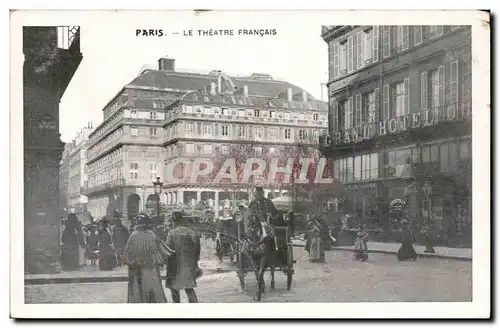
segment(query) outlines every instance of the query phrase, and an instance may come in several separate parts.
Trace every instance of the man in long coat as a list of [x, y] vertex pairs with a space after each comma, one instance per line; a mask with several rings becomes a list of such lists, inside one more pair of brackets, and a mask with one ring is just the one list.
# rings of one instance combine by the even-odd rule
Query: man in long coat
[[190, 303], [197, 303], [198, 301], [194, 288], [196, 287], [196, 279], [199, 273], [198, 264], [200, 257], [201, 248], [199, 235], [194, 229], [187, 227], [183, 219], [181, 212], [174, 212], [173, 217], [174, 229], [170, 230], [167, 236], [167, 244], [171, 249], [175, 251], [174, 255], [169, 257], [167, 264], [167, 268], [166, 287], [171, 290], [172, 298], [175, 303], [180, 303], [180, 290], [185, 290]]
[[147, 215], [141, 213], [137, 218], [137, 224], [134, 231], [130, 236], [124, 248], [123, 255], [124, 262], [129, 268], [128, 299], [128, 303], [165, 303], [167, 302], [161, 282], [160, 267], [163, 266], [166, 259], [173, 254], [173, 251], [150, 230], [152, 223]]

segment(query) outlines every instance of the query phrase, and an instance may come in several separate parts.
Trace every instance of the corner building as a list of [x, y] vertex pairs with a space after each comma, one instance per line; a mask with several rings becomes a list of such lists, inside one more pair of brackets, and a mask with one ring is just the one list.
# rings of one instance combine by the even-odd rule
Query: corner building
[[302, 89], [287, 82], [274, 80], [268, 74], [253, 74], [247, 77], [231, 77], [218, 70], [205, 74], [199, 74], [175, 71], [175, 59], [161, 58], [158, 62], [158, 69], [146, 69], [136, 78], [124, 87], [103, 110], [104, 120], [89, 136], [87, 157], [88, 183], [85, 193], [88, 197], [88, 210], [97, 218], [111, 214], [116, 208], [130, 218], [146, 207], [147, 202], [156, 199], [153, 188], [153, 182], [157, 176], [165, 182], [160, 200], [163, 204], [195, 203], [204, 200], [216, 206], [222, 201], [231, 198], [225, 186], [193, 184], [183, 181], [172, 183], [165, 180], [167, 166], [174, 158], [204, 156], [210, 157], [252, 137], [258, 153], [272, 150], [271, 145], [301, 141], [311, 143], [318, 140], [320, 135], [326, 133], [328, 109], [327, 103], [318, 100]]
[[328, 43], [329, 55], [329, 134], [320, 139], [320, 147], [324, 155], [331, 159], [335, 177], [343, 183], [347, 191], [345, 197], [336, 200], [334, 208], [337, 212], [350, 214], [365, 222], [380, 226], [386, 224], [391, 217], [389, 204], [396, 199], [405, 201], [407, 214], [418, 234], [426, 223], [433, 224], [439, 235], [439, 243], [445, 245], [470, 246], [472, 233], [471, 156], [471, 28], [467, 26], [322, 26], [322, 37]]

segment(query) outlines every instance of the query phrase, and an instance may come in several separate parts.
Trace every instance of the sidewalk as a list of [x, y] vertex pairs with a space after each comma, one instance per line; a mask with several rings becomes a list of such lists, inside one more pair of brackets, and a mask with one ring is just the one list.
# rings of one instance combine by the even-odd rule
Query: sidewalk
[[[58, 284], [85, 283], [114, 282], [123, 282], [128, 281], [128, 271], [126, 267], [119, 267], [112, 271], [99, 271], [98, 267], [84, 267], [79, 271], [63, 272], [55, 274], [25, 274], [25, 285]], [[222, 264], [221, 262], [208, 260], [210, 261], [199, 261], [200, 268], [203, 270], [203, 276], [211, 275], [211, 274], [228, 272], [236, 270], [235, 266], [230, 265], [226, 259]], [[165, 270], [161, 270], [162, 279], [165, 279]]]
[[[425, 253], [425, 246], [421, 245], [414, 245], [415, 250], [420, 257], [449, 259], [467, 261], [472, 261], [472, 249], [468, 248], [456, 248], [442, 247], [438, 246], [434, 247], [435, 253]], [[368, 253], [391, 254], [397, 254], [400, 247], [400, 243], [392, 243], [374, 242], [368, 241]], [[333, 246], [332, 250], [350, 251], [354, 251], [354, 246]], [[294, 246], [301, 247], [305, 247], [305, 241], [301, 239], [297, 238], [292, 240]]]

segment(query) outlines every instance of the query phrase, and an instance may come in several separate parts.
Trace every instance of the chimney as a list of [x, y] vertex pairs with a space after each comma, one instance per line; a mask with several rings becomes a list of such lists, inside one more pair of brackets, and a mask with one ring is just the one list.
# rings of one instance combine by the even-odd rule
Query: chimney
[[243, 91], [244, 97], [248, 97], [248, 86], [246, 85], [243, 86]]
[[210, 87], [210, 93], [213, 95], [217, 94], [216, 93], [216, 84], [215, 82], [211, 82]]
[[158, 67], [160, 71], [171, 71], [171, 72], [175, 71], [175, 59], [172, 59], [164, 57], [158, 60]]
[[287, 91], [287, 99], [290, 103], [293, 99], [293, 93], [291, 88], [288, 88]]
[[307, 102], [308, 100], [307, 92], [306, 91], [302, 91], [302, 98], [303, 102]]

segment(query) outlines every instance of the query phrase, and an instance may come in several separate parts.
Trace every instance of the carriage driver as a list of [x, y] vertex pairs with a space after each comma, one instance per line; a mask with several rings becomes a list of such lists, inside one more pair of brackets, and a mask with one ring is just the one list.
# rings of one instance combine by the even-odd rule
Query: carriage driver
[[272, 201], [264, 196], [264, 191], [262, 187], [255, 187], [255, 197], [253, 201], [249, 204], [249, 210], [253, 212], [260, 220], [266, 222], [269, 214], [273, 220], [277, 216], [278, 212]]

